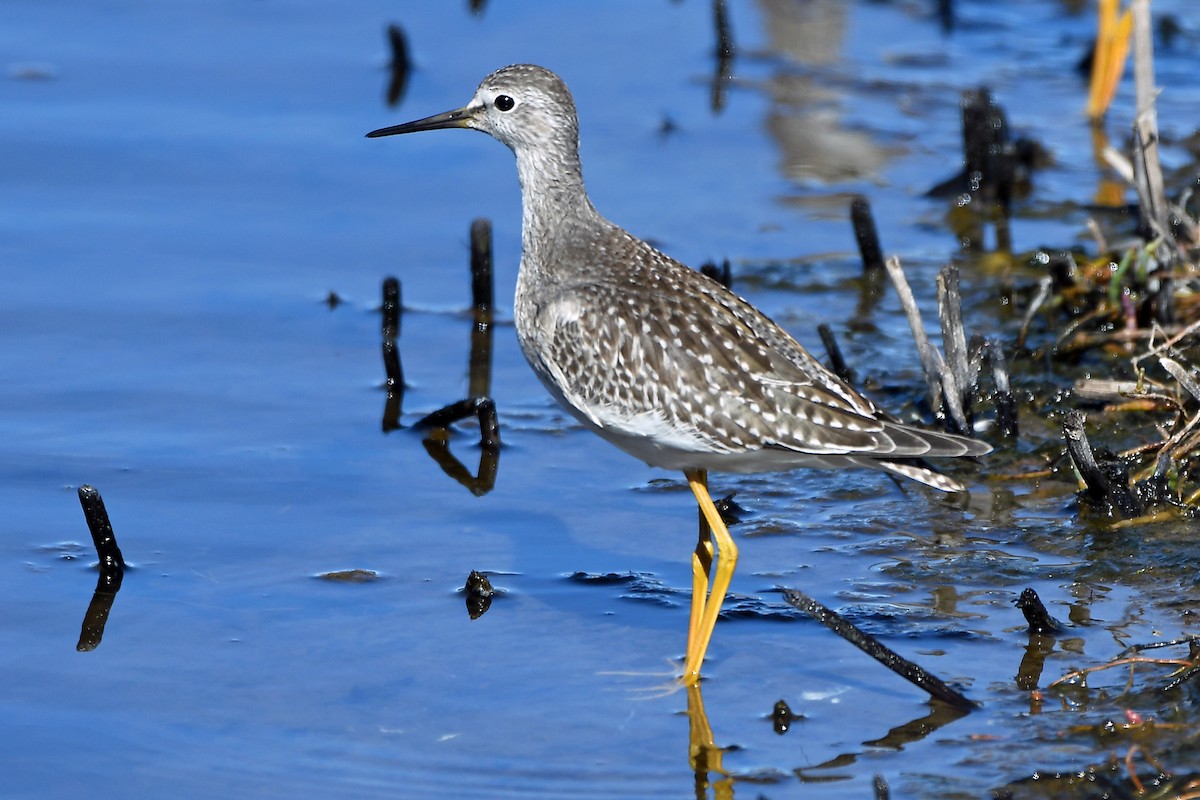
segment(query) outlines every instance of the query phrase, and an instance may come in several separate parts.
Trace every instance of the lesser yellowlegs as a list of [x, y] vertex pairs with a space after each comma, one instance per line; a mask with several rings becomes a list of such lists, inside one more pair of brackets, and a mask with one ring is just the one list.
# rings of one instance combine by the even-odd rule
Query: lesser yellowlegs
[[585, 426], [651, 466], [683, 471], [702, 512], [700, 538], [692, 559], [693, 587], [684, 683], [695, 683], [737, 561], [737, 549], [707, 491], [707, 471], [760, 472], [805, 467], [882, 469], [945, 491], [961, 491], [963, 486], [912, 459], [982, 455], [991, 448], [972, 439], [914, 428], [885, 419], [876, 406], [824, 368], [782, 328], [724, 286], [674, 260], [600, 216], [586, 195], [578, 149], [578, 124], [573, 98], [561, 79], [541, 66], [513, 65], [487, 75], [465, 107], [366, 134], [371, 137], [447, 128], [468, 128], [488, 133], [514, 151], [523, 193], [522, 252], [514, 305], [515, 326], [525, 356], [550, 393]]

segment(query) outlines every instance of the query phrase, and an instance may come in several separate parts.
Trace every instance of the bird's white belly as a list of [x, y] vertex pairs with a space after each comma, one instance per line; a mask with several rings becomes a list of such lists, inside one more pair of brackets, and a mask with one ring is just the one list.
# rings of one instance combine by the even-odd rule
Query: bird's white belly
[[651, 466], [671, 470], [703, 469], [724, 472], [747, 473], [788, 470], [800, 467], [828, 469], [844, 468], [848, 465], [845, 457], [838, 454], [821, 455], [771, 448], [746, 448], [731, 452], [694, 431], [674, 425], [658, 414], [650, 412], [635, 414], [605, 406], [589, 406], [586, 410], [579, 407], [567, 396], [553, 377], [540, 370], [535, 362], [530, 360], [535, 372], [554, 399], [584, 426], [620, 449]]

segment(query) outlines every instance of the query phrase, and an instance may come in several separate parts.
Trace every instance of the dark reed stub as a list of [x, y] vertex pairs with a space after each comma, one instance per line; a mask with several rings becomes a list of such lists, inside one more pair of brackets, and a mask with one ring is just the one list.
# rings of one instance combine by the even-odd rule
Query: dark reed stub
[[493, 267], [492, 225], [486, 218], [476, 218], [470, 227], [471, 254], [470, 263], [472, 290], [473, 318], [474, 324], [471, 331], [469, 357], [469, 377], [468, 396], [476, 398], [489, 397], [491, 390], [492, 335], [494, 292]]
[[850, 203], [850, 216], [855, 237], [863, 264], [864, 273], [877, 274], [884, 269], [884, 261], [877, 228], [869, 202], [865, 197], [857, 196]]
[[1001, 436], [1010, 439], [1016, 439], [1019, 433], [1018, 414], [1016, 399], [1011, 387], [1007, 363], [1001, 346], [995, 341], [987, 341], [984, 348], [992, 371], [994, 390], [993, 402], [995, 406], [997, 427]]
[[1082, 505], [1100, 513], [1115, 514], [1125, 517], [1135, 517], [1144, 512], [1145, 506], [1141, 499], [1130, 489], [1127, 469], [1124, 463], [1116, 459], [1107, 459], [1101, 464], [1097, 459], [1089, 443], [1084, 428], [1085, 418], [1081, 411], [1071, 410], [1066, 414], [1063, 424], [1063, 434], [1071, 460], [1085, 486], [1077, 495]]
[[486, 321], [490, 323], [494, 299], [493, 272], [492, 226], [490, 219], [478, 218], [472, 221], [470, 228], [470, 247], [471, 255], [470, 262], [472, 297], [472, 302], [477, 323], [486, 315]]
[[747, 513], [746, 509], [734, 500], [735, 493], [732, 493], [714, 502], [714, 504], [723, 522], [728, 526], [739, 524]]
[[381, 324], [381, 333], [384, 338], [396, 339], [400, 333], [401, 287], [399, 280], [393, 276], [387, 276], [382, 283]]
[[114, 532], [101, 495], [95, 488], [89, 485], [82, 485], [77, 492], [99, 560], [99, 567], [102, 574], [111, 574], [124, 572], [125, 564], [122, 554], [117, 544]]
[[465, 603], [470, 619], [475, 620], [482, 616], [490, 607], [495, 591], [486, 574], [473, 570], [469, 574], [464, 587]]
[[481, 435], [481, 447], [485, 450], [498, 450], [501, 445], [498, 418], [494, 401], [490, 398], [483, 398], [479, 403], [477, 409], [477, 417]]
[[91, 485], [82, 485], [78, 491], [79, 498], [99, 560], [99, 574], [91, 602], [84, 618], [76, 648], [78, 652], [86, 652], [96, 649], [100, 644], [113, 602], [122, 584], [125, 562], [116, 541], [110, 520], [99, 492]]
[[1055, 634], [1064, 630], [1064, 626], [1051, 616], [1033, 588], [1025, 588], [1014, 602], [1015, 606], [1021, 611], [1028, 624], [1030, 633], [1041, 635]]
[[939, 310], [945, 354], [945, 361], [940, 382], [947, 412], [947, 427], [951, 432], [968, 435], [973, 427], [973, 403], [977, 385], [977, 373], [973, 369], [968, 355], [961, 303], [958, 267], [948, 263], [939, 272], [937, 279]]
[[852, 385], [856, 384], [856, 376], [846, 363], [836, 338], [830, 326], [826, 323], [820, 323], [817, 328], [818, 334], [826, 350], [831, 371], [840, 379], [848, 384]]
[[404, 382], [402, 366], [400, 360], [397, 339], [400, 329], [401, 289], [398, 279], [388, 276], [382, 283], [381, 327], [382, 339], [381, 348], [385, 371], [385, 385], [387, 396], [381, 427], [385, 433], [398, 429], [404, 390]]
[[793, 722], [805, 719], [803, 715], [794, 714], [786, 701], [781, 699], [775, 703], [770, 717], [772, 721], [773, 728], [776, 734], [781, 735], [787, 733], [790, 729]]

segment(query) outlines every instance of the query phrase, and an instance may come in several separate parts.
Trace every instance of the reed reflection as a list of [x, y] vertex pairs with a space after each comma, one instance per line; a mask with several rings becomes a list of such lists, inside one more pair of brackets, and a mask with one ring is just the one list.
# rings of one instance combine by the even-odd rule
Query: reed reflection
[[[468, 396], [441, 408], [418, 421], [414, 427], [425, 432], [422, 444], [443, 472], [477, 496], [485, 495], [494, 488], [498, 468], [501, 443], [495, 403], [490, 396], [491, 381], [493, 308], [492, 230], [490, 221], [481, 218], [473, 221], [471, 228], [472, 321], [468, 360], [469, 369]], [[450, 451], [451, 424], [473, 416], [477, 419], [480, 431], [479, 462], [474, 473]], [[392, 386], [402, 387], [402, 377], [394, 384], [389, 366], [389, 404], [385, 407], [384, 430], [388, 430], [389, 420], [395, 424], [399, 414], [399, 399], [392, 403]], [[388, 361], [388, 323], [384, 322], [384, 357]], [[395, 369], [399, 375], [398, 356]], [[393, 328], [398, 333], [397, 321]]]

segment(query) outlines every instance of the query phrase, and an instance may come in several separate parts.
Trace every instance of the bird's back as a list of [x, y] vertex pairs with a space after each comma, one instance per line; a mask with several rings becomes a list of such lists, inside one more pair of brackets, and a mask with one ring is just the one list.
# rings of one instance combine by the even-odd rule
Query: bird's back
[[[521, 274], [553, 273], [554, 279], [518, 283], [517, 330], [528, 360], [553, 394], [582, 421], [605, 438], [652, 465], [672, 469], [698, 468], [745, 472], [810, 467], [872, 466], [888, 469], [896, 459], [981, 454], [990, 448], [970, 439], [913, 428], [884, 419], [874, 405], [823, 367], [782, 328], [722, 285], [668, 257], [624, 231], [598, 218], [594, 230], [544, 244], [535, 258], [551, 263], [528, 264], [530, 253], [525, 254]], [[908, 466], [900, 473], [919, 479]]]

